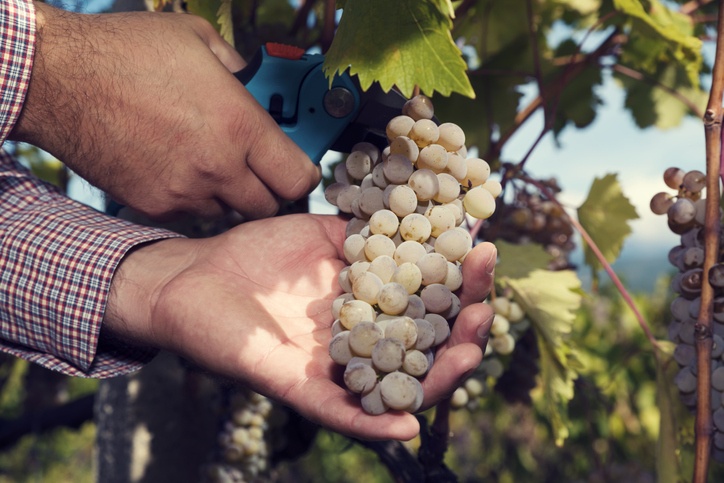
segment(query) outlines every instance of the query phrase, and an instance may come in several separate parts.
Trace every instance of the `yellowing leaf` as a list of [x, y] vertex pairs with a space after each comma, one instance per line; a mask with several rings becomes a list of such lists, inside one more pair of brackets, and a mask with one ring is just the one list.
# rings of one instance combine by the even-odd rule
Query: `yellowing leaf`
[[581, 366], [569, 339], [575, 317], [575, 312], [580, 306], [582, 297], [579, 290], [581, 283], [574, 271], [567, 270], [554, 272], [543, 270], [534, 270], [528, 277], [520, 279], [504, 278], [501, 282], [512, 290], [514, 300], [519, 303], [531, 321], [537, 336], [540, 357], [542, 396], [540, 401], [543, 411], [551, 423], [557, 445], [561, 445], [568, 435], [568, 403], [574, 396], [573, 383]]
[[[600, 178], [596, 178], [592, 185], [587, 198], [578, 209], [578, 217], [581, 224], [599, 248], [607, 262], [612, 263], [619, 255], [625, 239], [631, 232], [628, 221], [638, 218], [635, 208], [623, 194], [615, 174], [610, 174]], [[592, 267], [595, 276], [601, 265], [587, 245], [585, 251], [585, 259], [587, 264]]]
[[217, 22], [220, 35], [232, 46], [234, 46], [234, 31], [232, 9], [232, 0], [222, 0], [217, 12]]
[[445, 3], [414, 0], [347, 0], [334, 40], [327, 54], [323, 68], [326, 75], [331, 78], [334, 74], [349, 69], [350, 75], [357, 75], [362, 88], [367, 89], [376, 80], [386, 92], [396, 85], [405, 96], [411, 96], [416, 85], [424, 93], [430, 96], [436, 91], [445, 96], [457, 92], [469, 97], [476, 97], [466, 73], [466, 64], [459, 49], [453, 40], [450, 31], [452, 24]]

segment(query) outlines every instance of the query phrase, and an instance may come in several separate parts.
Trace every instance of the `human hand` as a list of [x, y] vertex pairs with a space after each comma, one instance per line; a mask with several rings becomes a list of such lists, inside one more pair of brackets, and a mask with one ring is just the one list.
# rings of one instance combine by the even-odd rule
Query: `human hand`
[[296, 199], [310, 192], [320, 179], [319, 171], [230, 72], [244, 68], [245, 62], [206, 21], [193, 15], [141, 12], [122, 14], [87, 15], [65, 12], [36, 1], [38, 34], [32, 77], [23, 110], [10, 138], [29, 142], [50, 152], [94, 185], [109, 193], [113, 199], [157, 220], [182, 211], [208, 217], [218, 216], [230, 207], [249, 219], [273, 215], [279, 208], [280, 199]]
[[[170, 239], [143, 246], [126, 256], [115, 276], [105, 326], [115, 335], [176, 352], [217, 373], [238, 380], [259, 392], [289, 405], [309, 419], [341, 433], [367, 439], [411, 439], [419, 433], [419, 424], [412, 414], [392, 411], [376, 417], [364, 413], [358, 399], [340, 386], [341, 367], [332, 362], [328, 354], [332, 320], [331, 303], [341, 292], [336, 277], [344, 265], [342, 251], [345, 221], [335, 216], [291, 215], [246, 223], [217, 237], [206, 239]], [[493, 314], [490, 306], [480, 303], [492, 287], [495, 250], [490, 243], [482, 243], [467, 255], [463, 268], [464, 283], [459, 295], [463, 306], [448, 341], [438, 348], [435, 363], [423, 382], [425, 394], [424, 410], [450, 394], [481, 361]]]

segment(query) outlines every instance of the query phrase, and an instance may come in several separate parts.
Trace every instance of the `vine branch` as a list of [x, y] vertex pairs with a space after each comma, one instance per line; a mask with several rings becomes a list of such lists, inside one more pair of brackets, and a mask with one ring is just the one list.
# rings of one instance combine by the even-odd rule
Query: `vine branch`
[[705, 115], [703, 119], [705, 132], [706, 154], [706, 194], [704, 237], [705, 253], [701, 297], [701, 306], [695, 327], [697, 358], [697, 400], [695, 430], [695, 461], [693, 483], [705, 483], [708, 474], [713, 427], [711, 407], [711, 356], [713, 343], [711, 326], [714, 291], [708, 280], [709, 269], [718, 262], [719, 244], [720, 212], [719, 208], [720, 194], [719, 179], [720, 175], [722, 120], [722, 103], [724, 91], [724, 2], [720, 1], [717, 28], [716, 50], [710, 94]]

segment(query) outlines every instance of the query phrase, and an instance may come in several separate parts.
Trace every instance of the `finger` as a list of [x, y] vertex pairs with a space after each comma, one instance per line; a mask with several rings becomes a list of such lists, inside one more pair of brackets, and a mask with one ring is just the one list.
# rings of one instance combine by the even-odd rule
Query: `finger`
[[252, 173], [248, 172], [244, 175], [235, 177], [241, 182], [223, 182], [218, 185], [217, 192], [217, 196], [225, 203], [232, 208], [248, 219], [258, 219], [270, 217], [277, 213], [280, 207], [280, 203], [278, 199], [268, 187]]
[[195, 16], [188, 16], [196, 21], [193, 25], [196, 32], [208, 47], [227, 69], [231, 72], [237, 72], [246, 66], [246, 63], [239, 53], [207, 22]]
[[489, 335], [489, 330], [492, 323], [494, 314], [492, 308], [488, 304], [477, 303], [469, 306], [462, 310], [457, 318], [450, 337], [446, 343], [438, 349], [434, 363], [423, 383], [425, 391], [425, 402], [422, 407], [429, 407], [441, 399], [450, 395], [480, 364]]
[[494, 270], [497, 257], [497, 251], [494, 245], [488, 242], [483, 242], [474, 247], [472, 251], [467, 255], [462, 266], [463, 276], [463, 283], [459, 297], [463, 307], [473, 303], [480, 302], [486, 298], [490, 292], [493, 286], [494, 274]]
[[361, 408], [358, 396], [349, 394], [343, 389], [329, 380], [321, 379], [311, 379], [306, 384], [296, 387], [300, 394], [288, 393], [289, 400], [296, 399], [301, 403], [297, 410], [312, 420], [334, 431], [353, 437], [369, 440], [393, 440], [408, 441], [419, 434], [419, 423], [413, 415], [404, 412], [392, 411], [379, 415], [369, 415]]

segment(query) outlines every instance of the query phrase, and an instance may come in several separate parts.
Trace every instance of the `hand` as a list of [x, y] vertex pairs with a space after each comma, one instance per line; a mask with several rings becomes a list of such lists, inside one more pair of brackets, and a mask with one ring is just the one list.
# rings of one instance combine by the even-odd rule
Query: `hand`
[[230, 72], [244, 68], [245, 62], [204, 19], [190, 15], [146, 12], [122, 14], [85, 15], [62, 11], [36, 1], [38, 39], [31, 81], [22, 113], [9, 138], [29, 142], [51, 153], [117, 201], [155, 219], [167, 218], [176, 213], [183, 212], [215, 217], [230, 207], [248, 218], [271, 216], [279, 209], [279, 198], [296, 199], [308, 193], [319, 182], [319, 171]]
[[[335, 431], [361, 438], [409, 440], [419, 433], [417, 418], [407, 413], [391, 412], [378, 416], [367, 415], [361, 408], [358, 397], [350, 395], [334, 381], [339, 379], [341, 367], [332, 362], [328, 354], [328, 344], [331, 338], [331, 301], [342, 292], [337, 283], [337, 274], [344, 266], [341, 249], [344, 238], [345, 221], [337, 217], [304, 214], [280, 217], [247, 223], [216, 237], [202, 240], [170, 239], [143, 246], [125, 257], [115, 277], [105, 323], [114, 335], [174, 351], [217, 373], [237, 379], [259, 392], [289, 405], [306, 417]], [[491, 243], [482, 243], [467, 256], [463, 267], [464, 283], [460, 296], [464, 309], [460, 312], [449, 340], [438, 349], [436, 361], [423, 383], [425, 394], [424, 409], [450, 394], [481, 361], [493, 313], [489, 306], [481, 303], [491, 288], [496, 253]]]

